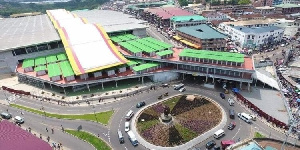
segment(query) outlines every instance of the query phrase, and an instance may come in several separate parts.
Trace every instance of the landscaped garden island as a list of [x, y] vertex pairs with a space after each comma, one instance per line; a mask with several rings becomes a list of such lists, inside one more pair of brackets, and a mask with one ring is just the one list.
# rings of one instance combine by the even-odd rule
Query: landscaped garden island
[[[183, 144], [204, 133], [218, 125], [221, 122], [222, 118], [221, 108], [211, 101], [209, 98], [198, 95], [179, 95], [166, 100], [157, 104], [150, 106], [141, 112], [137, 118], [137, 122], [136, 126], [139, 133], [146, 141], [152, 144], [159, 146], [168, 147], [172, 147]], [[170, 109], [170, 114], [172, 117], [172, 121], [167, 124], [161, 121], [161, 117], [167, 107]]]

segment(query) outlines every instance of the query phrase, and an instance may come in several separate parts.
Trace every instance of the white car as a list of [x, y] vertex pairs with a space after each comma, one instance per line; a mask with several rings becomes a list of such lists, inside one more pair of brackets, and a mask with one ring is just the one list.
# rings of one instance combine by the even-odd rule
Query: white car
[[125, 122], [125, 132], [128, 132], [130, 129], [130, 122], [126, 121], [128, 122]]
[[228, 98], [228, 102], [230, 106], [233, 106], [234, 104], [234, 100], [230, 98]]
[[24, 123], [24, 118], [19, 116], [16, 116], [14, 119], [16, 123], [21, 123], [19, 124]]
[[180, 89], [179, 88], [179, 92], [184, 92], [186, 89], [184, 87]]
[[250, 114], [249, 116], [251, 117], [253, 121], [256, 121], [256, 116]]

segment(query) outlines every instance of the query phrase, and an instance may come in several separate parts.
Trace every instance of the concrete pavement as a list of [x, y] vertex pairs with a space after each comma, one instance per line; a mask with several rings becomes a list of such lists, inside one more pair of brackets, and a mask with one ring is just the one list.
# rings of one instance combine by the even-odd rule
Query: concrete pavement
[[[108, 143], [115, 149], [120, 150], [124, 150], [133, 149], [133, 147], [129, 141], [128, 142], [127, 134], [124, 134], [124, 117], [127, 111], [131, 109], [136, 113], [139, 109], [135, 109], [135, 104], [140, 101], [146, 101], [147, 105], [156, 102], [158, 96], [166, 92], [169, 92], [169, 96], [174, 95], [180, 93], [170, 88], [163, 88], [156, 90], [151, 90], [149, 93], [147, 92], [140, 93], [134, 96], [124, 98], [123, 100], [103, 105], [96, 105], [95, 108], [97, 112], [100, 111], [111, 110], [113, 107], [116, 111], [111, 120], [108, 128], [100, 125], [93, 122], [86, 121], [70, 120], [63, 120], [51, 118], [45, 118], [48, 120], [45, 124], [59, 128], [62, 123], [65, 128], [77, 129], [79, 125], [83, 125], [83, 130], [93, 133], [96, 135], [99, 134], [102, 139]], [[218, 96], [219, 92], [214, 90], [201, 87], [201, 85], [189, 85], [185, 87], [187, 88], [187, 93], [193, 93], [202, 95], [214, 99], [221, 106], [226, 110], [231, 108], [226, 101], [223, 100]], [[233, 131], [229, 131], [225, 128], [226, 136], [221, 139], [230, 139], [247, 138], [251, 135], [247, 135], [246, 133], [250, 133], [252, 126], [238, 120], [234, 120], [237, 122], [237, 129]], [[93, 113], [93, 109], [86, 106], [76, 106], [72, 107], [62, 106], [44, 103], [48, 108], [53, 107], [52, 111], [56, 111], [54, 109], [61, 113], [77, 114], [88, 113]], [[275, 130], [271, 129], [263, 123], [261, 121], [257, 121], [255, 126], [265, 133], [269, 133], [271, 130], [273, 136], [277, 138], [283, 137], [285, 136], [280, 133], [275, 132]], [[32, 121], [28, 120], [28, 122], [34, 122], [32, 123], [42, 122], [43, 116], [33, 114], [25, 118], [31, 118], [32, 116]], [[33, 100], [21, 100], [29, 103], [24, 103], [25, 106], [29, 105], [34, 108], [39, 108], [40, 104]], [[120, 145], [117, 136], [117, 131], [120, 130], [123, 132], [125, 139], [125, 143]], [[208, 139], [202, 142], [198, 140], [195, 144], [198, 142], [197, 147], [198, 145], [203, 146], [207, 141], [212, 139], [210, 136]], [[233, 108], [238, 112], [242, 112], [246, 110], [237, 105]], [[134, 149], [147, 149], [141, 145]], [[31, 114], [32, 113], [27, 113], [24, 115]], [[45, 130], [42, 126], [41, 130]], [[225, 123], [227, 124], [229, 120]], [[60, 140], [63, 141], [64, 139]]]

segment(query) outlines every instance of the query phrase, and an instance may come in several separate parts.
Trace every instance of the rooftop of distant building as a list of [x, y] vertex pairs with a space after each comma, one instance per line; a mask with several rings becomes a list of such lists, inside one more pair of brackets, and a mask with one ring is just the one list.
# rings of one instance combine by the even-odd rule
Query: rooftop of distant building
[[202, 25], [186, 27], [182, 27], [178, 28], [178, 32], [179, 31], [192, 36], [200, 39], [210, 39], [220, 38], [224, 38], [228, 37], [223, 34], [215, 30], [209, 26], [205, 24], [202, 24]]
[[149, 12], [153, 14], [155, 14], [162, 19], [169, 19], [174, 16], [192, 16], [193, 14], [185, 10], [175, 7], [166, 7], [160, 8], [162, 7], [158, 7], [156, 8], [152, 8], [146, 9], [143, 11]]
[[208, 20], [204, 17], [199, 15], [193, 15], [191, 16], [175, 16], [171, 17], [171, 21], [178, 22], [182, 22], [193, 21], [197, 21]]
[[255, 9], [262, 9], [266, 10], [271, 9], [275, 9], [275, 7], [265, 6], [261, 6], [263, 7], [255, 7]]
[[300, 5], [294, 4], [278, 4], [280, 5], [276, 5], [273, 7], [280, 8], [298, 8], [299, 7], [300, 9]]
[[268, 19], [256, 20], [249, 20], [243, 21], [227, 22], [223, 22], [224, 24], [236, 26], [244, 26], [249, 25], [264, 24], [268, 24], [275, 23], [276, 21], [275, 19], [271, 19], [267, 18]]
[[232, 28], [236, 28], [234, 29], [239, 30], [245, 33], [260, 33], [269, 32], [280, 29], [282, 28], [276, 26], [260, 27], [256, 27], [250, 28], [242, 26], [236, 26]]

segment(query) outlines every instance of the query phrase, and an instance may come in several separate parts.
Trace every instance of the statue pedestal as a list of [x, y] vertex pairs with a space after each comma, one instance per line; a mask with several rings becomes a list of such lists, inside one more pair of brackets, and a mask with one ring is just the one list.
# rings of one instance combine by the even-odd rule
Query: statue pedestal
[[172, 116], [170, 114], [166, 116], [167, 115], [161, 114], [160, 118], [159, 118], [161, 122], [162, 123], [168, 126], [172, 126], [173, 124]]

